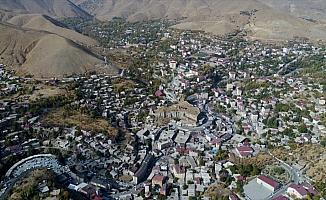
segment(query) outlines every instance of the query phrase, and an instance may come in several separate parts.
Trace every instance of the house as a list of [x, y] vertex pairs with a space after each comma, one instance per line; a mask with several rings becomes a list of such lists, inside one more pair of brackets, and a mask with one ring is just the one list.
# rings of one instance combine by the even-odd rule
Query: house
[[310, 184], [304, 183], [302, 185], [294, 184], [292, 184], [288, 187], [287, 192], [289, 195], [295, 197], [297, 199], [302, 199], [307, 198], [307, 197], [309, 194], [313, 196], [317, 194], [317, 192]]
[[282, 195], [279, 196], [273, 199], [274, 200], [288, 200], [290, 199]]
[[277, 188], [278, 190], [279, 184], [279, 183], [272, 179], [264, 175], [260, 175], [257, 179], [257, 183], [274, 192], [274, 190], [275, 192]]
[[237, 154], [240, 158], [244, 158], [251, 157], [254, 151], [253, 148], [252, 148], [249, 146], [239, 146], [241, 147], [236, 147], [236, 149], [235, 149]]
[[110, 184], [107, 180], [100, 178], [93, 177], [90, 183], [91, 184], [97, 187], [101, 187], [100, 188], [106, 189], [110, 188]]
[[166, 179], [166, 177], [161, 175], [155, 175], [152, 179], [152, 184], [153, 186], [158, 185], [161, 187], [163, 187], [163, 185]]
[[240, 199], [235, 193], [231, 193], [229, 196], [229, 200], [240, 200]]
[[185, 177], [186, 170], [185, 167], [178, 165], [174, 165], [173, 168], [173, 173], [175, 177], [180, 179], [184, 179]]
[[89, 198], [94, 194], [96, 193], [96, 189], [95, 187], [91, 185], [85, 184], [85, 186], [79, 188], [78, 191], [85, 195], [85, 196]]
[[295, 184], [292, 184], [288, 187], [287, 192], [289, 195], [294, 197], [298, 199], [302, 199], [306, 198], [308, 193], [306, 189], [303, 186]]
[[155, 96], [158, 98], [163, 98], [165, 95], [163, 91], [162, 90], [158, 90], [155, 92]]

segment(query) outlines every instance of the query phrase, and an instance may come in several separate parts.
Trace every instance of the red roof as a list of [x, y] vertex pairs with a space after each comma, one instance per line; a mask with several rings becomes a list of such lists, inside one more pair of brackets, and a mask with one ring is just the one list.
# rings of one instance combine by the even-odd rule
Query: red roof
[[239, 198], [236, 194], [232, 193], [231, 195], [230, 193], [229, 199], [232, 200], [239, 200]]
[[290, 200], [288, 198], [282, 195], [279, 196], [273, 199], [274, 200]]
[[189, 149], [187, 149], [183, 147], [176, 147], [176, 151], [181, 154], [189, 154]]
[[237, 150], [240, 152], [248, 152], [252, 153], [254, 150], [249, 146], [239, 146], [241, 147], [237, 147]]
[[159, 182], [163, 182], [164, 180], [164, 176], [160, 175], [155, 175], [152, 179], [152, 181]]
[[222, 140], [219, 138], [215, 138], [211, 140], [210, 143], [211, 144], [216, 145], [217, 144], [221, 144]]
[[307, 195], [308, 192], [307, 191], [303, 186], [295, 184], [292, 184], [288, 187], [291, 188], [292, 188], [297, 191], [300, 195], [304, 196]]
[[279, 183], [268, 177], [263, 175], [261, 175], [257, 178], [259, 179], [267, 184], [271, 186], [275, 189], [278, 187]]
[[93, 194], [91, 198], [93, 200], [102, 200], [104, 199], [96, 194]]
[[185, 172], [185, 168], [184, 167], [179, 165], [175, 165], [174, 167], [177, 174], [184, 174]]
[[306, 183], [303, 183], [302, 185], [308, 192], [314, 196], [317, 195], [318, 192], [317, 192], [313, 186], [308, 183], [304, 182]]
[[157, 90], [155, 93], [156, 98], [157, 97], [161, 97], [165, 95], [161, 90]]

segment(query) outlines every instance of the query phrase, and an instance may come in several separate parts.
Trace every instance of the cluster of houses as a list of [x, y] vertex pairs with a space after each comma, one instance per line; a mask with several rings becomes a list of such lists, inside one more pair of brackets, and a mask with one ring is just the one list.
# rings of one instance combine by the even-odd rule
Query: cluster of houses
[[[307, 82], [302, 78], [294, 76], [287, 77], [280, 74], [289, 69], [288, 62], [296, 63], [299, 56], [319, 55], [324, 53], [321, 49], [305, 44], [293, 44], [286, 48], [276, 48], [268, 47], [257, 42], [251, 43], [245, 41], [235, 42], [214, 39], [195, 36], [187, 32], [175, 39], [168, 32], [160, 36], [174, 41], [169, 47], [169, 53], [159, 52], [158, 57], [165, 61], [156, 64], [153, 77], [160, 77], [163, 81], [155, 93], [148, 89], [148, 84], [130, 77], [112, 77], [103, 75], [79, 76], [62, 80], [65, 84], [76, 83], [76, 98], [70, 105], [91, 112], [93, 116], [107, 120], [118, 133], [115, 137], [106, 133], [81, 130], [77, 127], [44, 127], [37, 116], [28, 113], [21, 117], [18, 110], [30, 108], [27, 102], [14, 99], [0, 101], [0, 138], [1, 158], [40, 147], [59, 149], [71, 153], [64, 160], [76, 176], [67, 185], [70, 190], [80, 192], [90, 199], [94, 198], [109, 197], [119, 199], [145, 199], [163, 196], [169, 199], [189, 199], [197, 197], [208, 199], [204, 194], [212, 185], [223, 184], [230, 193], [229, 199], [249, 198], [254, 199], [302, 199], [319, 194], [307, 181], [285, 185], [264, 174], [256, 174], [251, 177], [246, 177], [231, 170], [240, 161], [253, 157], [268, 150], [268, 146], [284, 146], [288, 149], [291, 143], [307, 143], [320, 144], [320, 139], [326, 135], [325, 125], [320, 122], [326, 110], [326, 100], [323, 96], [319, 97], [299, 98], [304, 94], [315, 92], [324, 93], [323, 88], [319, 83]], [[2, 96], [19, 91], [19, 86], [10, 75], [6, 75], [2, 65], [0, 65], [0, 83]], [[29, 131], [39, 133], [39, 138], [26, 138]], [[129, 30], [124, 34], [130, 36], [135, 30]], [[100, 35], [107, 35], [99, 29], [95, 29]], [[223, 152], [227, 155], [217, 159]]]

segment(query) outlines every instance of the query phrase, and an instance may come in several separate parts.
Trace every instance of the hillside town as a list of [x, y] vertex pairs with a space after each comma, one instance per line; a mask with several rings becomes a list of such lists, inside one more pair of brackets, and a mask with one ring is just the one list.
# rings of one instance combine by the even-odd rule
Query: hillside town
[[[45, 178], [25, 193], [29, 200], [36, 196], [40, 199], [159, 199], [238, 199], [265, 200], [326, 199], [325, 149], [326, 145], [326, 85], [325, 78], [326, 48], [303, 41], [294, 41], [279, 45], [247, 41], [235, 35], [220, 38], [199, 32], [183, 31], [166, 28], [163, 21], [160, 27], [157, 22], [148, 26], [143, 25], [138, 29], [124, 25], [120, 33], [105, 30], [95, 27], [92, 32], [103, 39], [119, 34], [121, 38], [114, 44], [106, 44], [116, 52], [122, 51], [133, 59], [117, 76], [94, 74], [74, 76], [59, 80], [55, 79], [36, 81], [32, 78], [17, 76], [0, 64], [0, 144], [1, 172], [0, 199], [6, 199], [13, 194], [14, 188], [23, 177], [35, 170], [46, 169], [54, 172], [57, 184], [50, 184]], [[60, 88], [61, 93], [53, 95], [40, 93], [48, 87]], [[153, 33], [151, 27], [155, 27], [155, 37], [150, 37]], [[137, 38], [144, 34], [147, 38]]]

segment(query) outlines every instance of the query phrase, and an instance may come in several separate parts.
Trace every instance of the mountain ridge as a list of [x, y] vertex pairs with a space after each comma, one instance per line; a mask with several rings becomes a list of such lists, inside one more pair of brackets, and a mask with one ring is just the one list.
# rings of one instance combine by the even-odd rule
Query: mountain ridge
[[[158, 0], [88, 0], [74, 0], [75, 3], [85, 9], [93, 8], [88, 11], [93, 15], [101, 20], [109, 20], [115, 17], [120, 17], [125, 18], [130, 21], [137, 21], [166, 18], [167, 19], [183, 19], [173, 28], [200, 30], [219, 35], [224, 35], [239, 30], [244, 30], [249, 33], [248, 38], [255, 38], [263, 40], [289, 40], [295, 37], [309, 38], [313, 40], [326, 40], [326, 23], [322, 17], [310, 20], [304, 18], [302, 5], [295, 5], [300, 8], [298, 12], [289, 12], [286, 8], [286, 2], [278, 6], [282, 0]], [[299, 0], [303, 6], [310, 3], [313, 0]], [[326, 4], [321, 11], [326, 19]], [[296, 1], [284, 0], [294, 6]], [[304, 12], [309, 14], [309, 10]], [[312, 6], [310, 10], [316, 7]], [[100, 4], [102, 6], [95, 6]], [[321, 0], [316, 1], [321, 2]], [[250, 14], [251, 16], [245, 14]]]
[[0, 0], [0, 9], [2, 10], [9, 11], [20, 14], [44, 14], [53, 17], [61, 18], [66, 17], [74, 17], [91, 18], [92, 16], [71, 1], [69, 0], [14, 0], [16, 1], [10, 0]]

